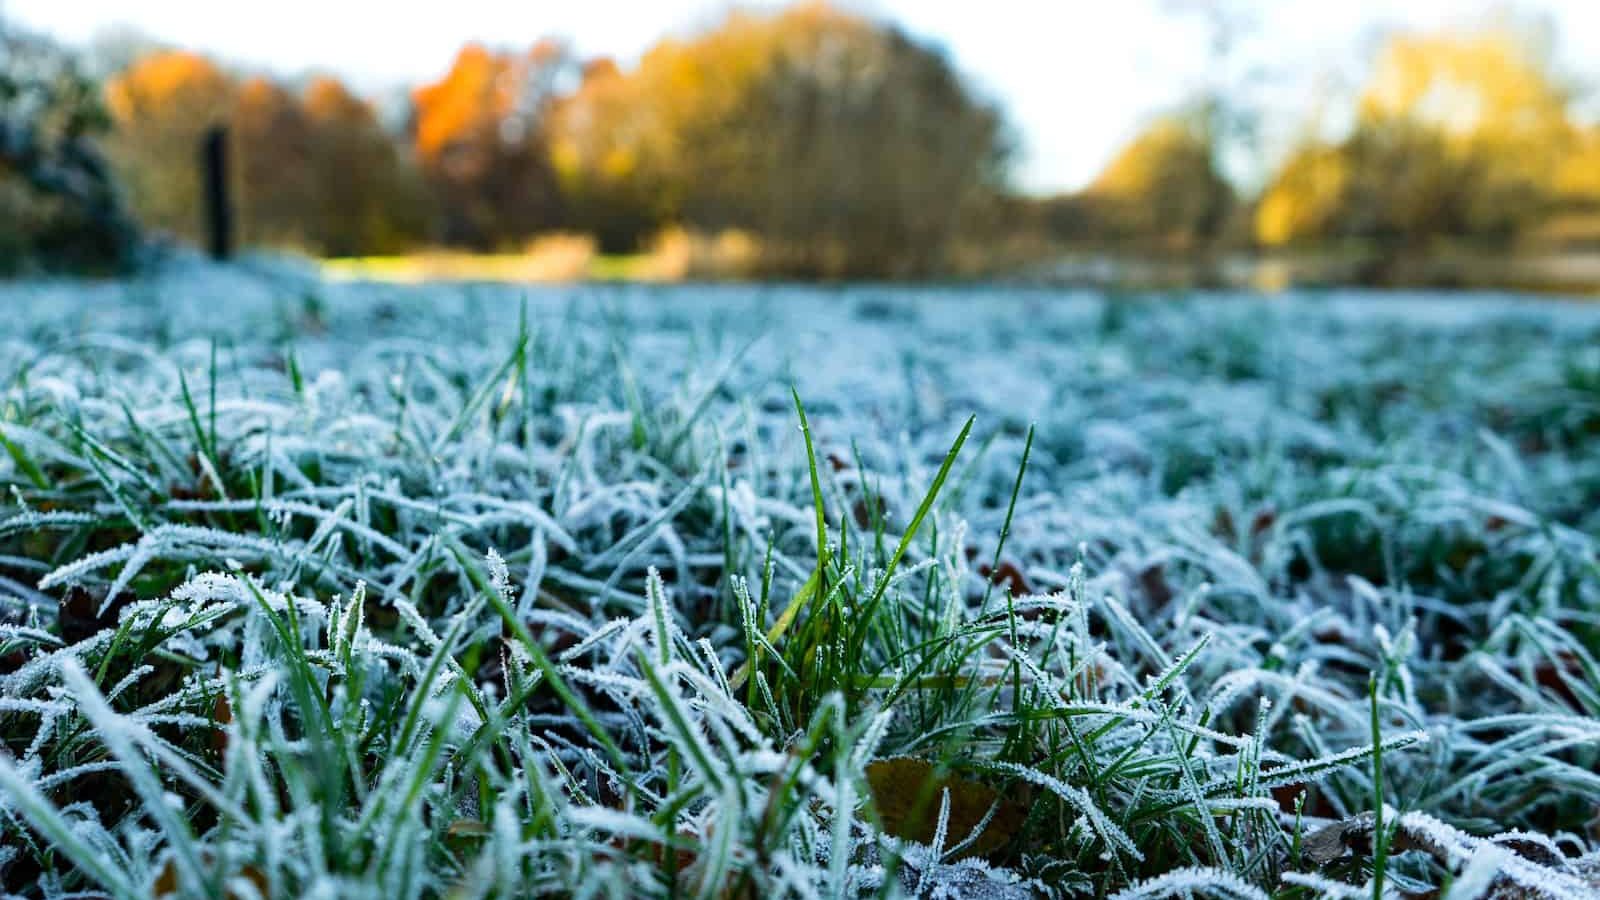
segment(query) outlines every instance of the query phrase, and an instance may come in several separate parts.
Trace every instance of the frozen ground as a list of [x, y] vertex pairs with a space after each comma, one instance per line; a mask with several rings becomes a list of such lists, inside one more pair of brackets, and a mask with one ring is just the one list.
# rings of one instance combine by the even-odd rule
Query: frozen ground
[[403, 287], [321, 284], [295, 271], [191, 268], [135, 283], [0, 286], [4, 506], [0, 526], [0, 888], [24, 896], [636, 896], [1308, 896], [1595, 897], [1600, 887], [1600, 307], [1505, 298], [1380, 295], [1105, 300], [1093, 295], [972, 289]]

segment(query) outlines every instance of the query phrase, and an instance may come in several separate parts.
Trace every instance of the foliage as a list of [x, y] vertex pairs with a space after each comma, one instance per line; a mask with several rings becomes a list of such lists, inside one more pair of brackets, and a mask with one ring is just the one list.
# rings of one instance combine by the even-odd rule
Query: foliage
[[1090, 228], [1100, 239], [1140, 242], [1157, 248], [1192, 250], [1204, 247], [1217, 238], [1233, 201], [1233, 191], [1217, 167], [1214, 142], [1208, 120], [1201, 115], [1162, 118], [1138, 134], [1103, 170], [1085, 192], [1083, 202], [1089, 206]]
[[328, 256], [349, 256], [364, 252], [395, 252], [413, 245], [425, 232], [426, 203], [421, 180], [406, 153], [381, 126], [371, 106], [334, 79], [319, 76], [297, 95], [261, 77], [241, 85], [232, 114], [233, 143], [239, 157], [236, 167], [241, 196], [241, 224], [246, 242], [269, 246], [300, 246]]
[[550, 162], [548, 125], [559, 79], [567, 64], [566, 49], [553, 41], [542, 41], [523, 54], [496, 53], [476, 44], [464, 47], [442, 80], [414, 91], [412, 128], [416, 153], [434, 198], [438, 217], [438, 237], [441, 241], [487, 250], [526, 240], [538, 231], [555, 229], [565, 224], [563, 203]]
[[165, 51], [143, 58], [105, 85], [106, 103], [116, 125], [106, 149], [127, 192], [134, 211], [145, 226], [200, 241], [203, 228], [199, 163], [202, 138], [209, 129], [228, 124], [235, 89], [231, 78], [219, 66], [200, 54], [184, 51]]
[[1349, 896], [1384, 884], [1408, 893], [1467, 888], [1559, 898], [1592, 896], [1599, 726], [1600, 322], [1586, 307], [1484, 305], [1456, 310], [1405, 298], [1115, 303], [1037, 293], [588, 289], [574, 295], [489, 288], [342, 286], [197, 269], [133, 285], [9, 287], [19, 315], [6, 326], [0, 551], [0, 879], [23, 896], [529, 896]]
[[1345, 238], [1377, 239], [1414, 247], [1444, 236], [1506, 242], [1545, 217], [1564, 187], [1554, 178], [1573, 146], [1567, 93], [1526, 37], [1503, 27], [1474, 32], [1397, 36], [1387, 43], [1359, 100], [1355, 130], [1338, 144], [1311, 143], [1293, 153], [1263, 194], [1256, 221], [1257, 237], [1266, 245]]
[[0, 273], [31, 265], [86, 270], [117, 269], [130, 262], [139, 241], [100, 157], [89, 140], [107, 124], [93, 84], [73, 55], [41, 38], [10, 29], [0, 19]]
[[773, 16], [734, 12], [720, 26], [690, 40], [661, 42], [649, 51], [631, 74], [595, 68], [563, 110], [557, 159], [569, 184], [615, 203], [618, 196], [652, 198], [637, 220], [670, 219], [713, 231], [731, 227], [752, 231], [766, 244], [768, 266], [780, 272], [836, 277], [925, 273], [937, 269], [965, 214], [999, 186], [1005, 149], [999, 113], [973, 94], [943, 57], [893, 29], [819, 3], [797, 5]]
[[105, 92], [116, 126], [106, 145], [137, 215], [146, 226], [197, 241], [201, 233], [200, 150], [203, 135], [213, 127], [228, 127], [242, 236], [251, 244], [299, 248], [326, 255], [399, 251], [422, 236], [423, 201], [420, 185], [407, 157], [380, 125], [371, 107], [332, 78], [317, 78], [296, 92], [259, 76], [242, 81], [201, 54], [165, 49], [143, 56], [108, 81]]
[[[127, 35], [105, 44], [106, 59], [132, 61], [105, 86], [117, 126], [109, 150], [141, 222], [183, 237], [198, 234], [196, 146], [207, 126], [232, 124], [244, 238], [251, 244], [295, 247], [324, 256], [392, 255], [425, 243], [498, 255], [523, 251], [542, 234], [583, 233], [610, 256], [631, 255], [688, 233], [696, 247], [738, 242], [738, 275], [844, 278], [918, 277], [1013, 270], [1070, 251], [1125, 254], [1206, 278], [1222, 274], [1223, 251], [1290, 247], [1358, 258], [1358, 277], [1378, 278], [1428, 254], [1524, 251], [1600, 244], [1600, 138], [1535, 34], [1512, 23], [1432, 33], [1396, 32], [1380, 46], [1367, 80], [1334, 124], [1316, 120], [1253, 197], [1229, 182], [1219, 164], [1219, 148], [1256, 133], [1260, 124], [1213, 88], [1145, 124], [1085, 189], [1054, 197], [1026, 197], [1008, 184], [1011, 143], [1001, 111], [940, 53], [889, 24], [821, 2], [802, 2], [774, 12], [735, 11], [702, 32], [659, 40], [629, 69], [609, 59], [579, 60], [564, 42], [546, 39], [513, 51], [468, 44], [438, 81], [412, 90], [403, 127], [386, 128], [371, 104], [326, 77], [299, 86], [236, 75], [194, 53], [157, 50]], [[1236, 39], [1239, 11], [1202, 4], [1220, 49]]]
[[650, 127], [653, 112], [642, 95], [640, 79], [627, 76], [611, 59], [600, 59], [584, 65], [578, 88], [557, 106], [552, 131], [552, 162], [572, 212], [574, 225], [595, 234], [603, 250], [614, 253], [634, 252], [673, 217], [676, 198], [668, 192], [662, 165], [650, 162], [668, 151], [652, 146], [663, 138]]

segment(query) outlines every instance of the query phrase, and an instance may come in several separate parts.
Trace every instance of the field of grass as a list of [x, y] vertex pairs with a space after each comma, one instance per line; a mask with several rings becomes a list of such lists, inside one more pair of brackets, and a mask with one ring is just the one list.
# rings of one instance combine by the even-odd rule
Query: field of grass
[[1135, 298], [1015, 291], [885, 289], [397, 286], [203, 269], [126, 283], [0, 285], [0, 491], [0, 891], [25, 897], [1128, 897], [1597, 897], [1600, 870], [1600, 308], [1486, 297]]

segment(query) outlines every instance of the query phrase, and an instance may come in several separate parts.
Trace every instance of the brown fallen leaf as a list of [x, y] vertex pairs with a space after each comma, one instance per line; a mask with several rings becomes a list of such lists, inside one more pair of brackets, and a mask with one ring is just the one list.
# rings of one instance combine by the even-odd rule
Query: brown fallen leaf
[[225, 754], [229, 745], [229, 741], [226, 726], [232, 723], [233, 719], [231, 708], [225, 693], [219, 692], [213, 704], [212, 717], [215, 726], [212, 732], [211, 739], [212, 748], [220, 755]]
[[1164, 607], [1171, 601], [1175, 594], [1166, 579], [1162, 564], [1157, 563], [1147, 567], [1137, 574], [1138, 580], [1141, 587], [1153, 606], [1158, 609]]
[[959, 857], [987, 855], [998, 850], [1010, 841], [1023, 824], [1028, 809], [1017, 797], [1005, 796], [989, 785], [947, 774], [941, 777], [932, 763], [913, 758], [895, 758], [872, 762], [866, 768], [866, 777], [885, 832], [900, 838], [930, 845], [935, 835], [942, 791], [949, 789], [950, 807], [946, 845], [952, 846], [966, 839], [993, 807], [996, 811], [982, 834]]
[[1023, 597], [1036, 593], [1017, 564], [1003, 559], [997, 567], [992, 567], [986, 563], [980, 564], [977, 569], [979, 575], [987, 579], [996, 586], [1005, 586], [1013, 597]]
[[[169, 858], [152, 885], [151, 893], [153, 897], [179, 896], [180, 877], [174, 860]], [[246, 864], [239, 869], [235, 875], [245, 877], [254, 887], [260, 897], [273, 897], [267, 877], [260, 869], [252, 865]], [[227, 900], [243, 900], [238, 894], [230, 890], [226, 895]], [[210, 864], [211, 858], [209, 852], [202, 855], [202, 864]]]

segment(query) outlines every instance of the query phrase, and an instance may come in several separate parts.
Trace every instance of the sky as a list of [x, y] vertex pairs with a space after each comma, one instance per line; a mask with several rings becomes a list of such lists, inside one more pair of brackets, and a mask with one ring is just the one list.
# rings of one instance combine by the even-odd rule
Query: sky
[[[1557, 66], [1575, 81], [1600, 83], [1600, 0], [1334, 0], [842, 0], [839, 4], [897, 24], [915, 37], [942, 50], [981, 93], [1005, 108], [1018, 148], [1015, 175], [1018, 186], [1038, 193], [1082, 187], [1146, 122], [1212, 86], [1251, 96], [1279, 132], [1264, 135], [1262, 154], [1286, 143], [1313, 112], [1354, 90], [1382, 35], [1391, 30], [1470, 26], [1509, 12], [1520, 21], [1542, 22], [1554, 37]], [[0, 16], [73, 44], [84, 44], [113, 27], [128, 27], [165, 42], [211, 53], [242, 66], [290, 75], [332, 71], [366, 92], [381, 93], [439, 77], [464, 41], [521, 48], [544, 36], [564, 37], [584, 56], [607, 55], [627, 64], [663, 35], [687, 35], [714, 25], [731, 5], [725, 0], [452, 0], [444, 4], [387, 0], [0, 0]], [[1232, 52], [1220, 56], [1213, 50], [1215, 29], [1204, 9], [1224, 8], [1236, 26]], [[1246, 179], [1265, 162], [1236, 161], [1236, 174]], [[755, 0], [742, 7], [775, 7], [771, 0]]]

